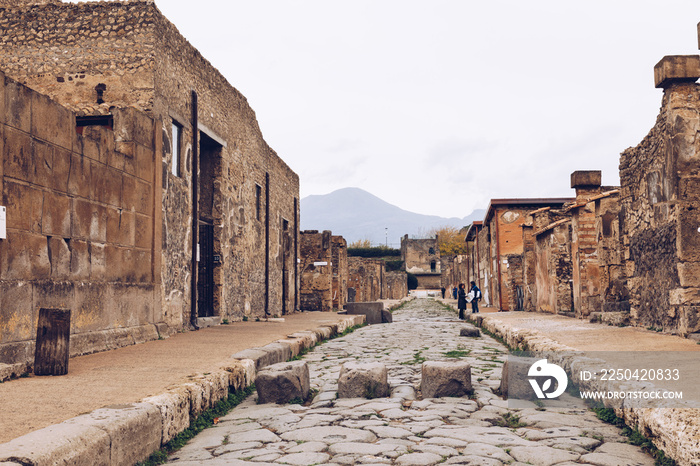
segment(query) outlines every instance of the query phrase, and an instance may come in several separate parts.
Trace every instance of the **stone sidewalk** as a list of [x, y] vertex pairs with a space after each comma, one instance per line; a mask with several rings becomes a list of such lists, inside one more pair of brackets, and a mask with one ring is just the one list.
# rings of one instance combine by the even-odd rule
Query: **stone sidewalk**
[[[488, 312], [477, 314], [468, 314], [467, 318], [479, 326], [497, 335], [513, 349], [525, 349], [553, 354], [554, 360], [570, 373], [581, 362], [568, 355], [575, 351], [598, 352], [619, 352], [636, 351], [669, 352], [700, 352], [700, 346], [696, 341], [637, 327], [625, 327], [589, 322], [584, 320], [546, 313], [520, 312]], [[651, 409], [628, 406], [623, 401], [611, 402], [606, 400], [606, 406], [615, 408], [617, 415], [625, 420], [629, 426], [637, 428], [654, 441], [655, 445], [682, 465], [700, 465], [700, 410], [689, 408], [667, 408]], [[612, 387], [598, 380], [586, 388], [593, 390], [608, 390]], [[557, 354], [565, 355], [561, 361], [556, 360]], [[687, 369], [697, 372], [697, 364]], [[445, 303], [456, 308], [456, 304], [448, 301]]]
[[[380, 464], [413, 465], [456, 464], [486, 466], [507, 464], [518, 465], [654, 465], [654, 460], [639, 448], [628, 444], [618, 429], [602, 422], [583, 405], [571, 407], [572, 399], [558, 407], [540, 408], [533, 404], [525, 409], [508, 409], [508, 403], [492, 392], [500, 383], [502, 365], [508, 349], [489, 336], [470, 338], [460, 336], [460, 329], [471, 325], [458, 321], [455, 313], [431, 299], [416, 299], [395, 313], [393, 323], [366, 327], [318, 346], [303, 358], [310, 367], [312, 387], [317, 391], [310, 405], [257, 404], [254, 395], [222, 418], [217, 425], [203, 432], [170, 458], [172, 464], [182, 466], [207, 465], [243, 465]], [[421, 366], [424, 361], [458, 361], [471, 363], [474, 395], [470, 397], [423, 399], [420, 392]], [[339, 372], [343, 362], [383, 362], [388, 368], [391, 397], [377, 399], [337, 398]]]
[[[28, 377], [0, 383], [0, 443], [0, 463], [37, 465], [68, 464], [91, 466], [98, 465], [131, 465], [149, 455], [189, 425], [190, 419], [225, 397], [230, 389], [241, 389], [251, 384], [255, 377], [256, 361], [232, 359], [234, 353], [257, 347], [267, 363], [278, 362], [364, 321], [364, 316], [349, 316], [332, 313], [305, 312], [266, 322], [240, 322], [175, 335], [169, 338], [70, 359], [68, 375], [59, 377]], [[385, 302], [386, 307], [395, 306], [398, 302]]]

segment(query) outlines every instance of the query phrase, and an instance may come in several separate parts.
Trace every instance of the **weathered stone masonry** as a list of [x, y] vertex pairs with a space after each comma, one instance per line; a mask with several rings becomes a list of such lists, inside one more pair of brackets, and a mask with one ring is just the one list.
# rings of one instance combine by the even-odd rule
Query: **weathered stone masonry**
[[[666, 57], [657, 67], [657, 86], [665, 87], [661, 110], [654, 127], [640, 144], [623, 152], [620, 160], [622, 227], [626, 269], [630, 293], [631, 317], [637, 325], [652, 326], [684, 335], [700, 331], [700, 140], [697, 136], [700, 129], [700, 87], [694, 82], [700, 75], [697, 57], [687, 61], [682, 57]], [[669, 63], [691, 68], [690, 75], [667, 79], [660, 78]]]
[[9, 76], [47, 95], [77, 113], [80, 125], [96, 118], [114, 118], [115, 148], [124, 155], [139, 160], [146, 149], [121, 134], [114, 108], [136, 107], [156, 119], [157, 149], [157, 184], [151, 196], [161, 206], [155, 210], [153, 258], [152, 266], [163, 322], [170, 332], [192, 325], [203, 325], [226, 318], [237, 321], [246, 316], [276, 315], [294, 311], [298, 306], [298, 176], [265, 144], [251, 108], [244, 98], [177, 30], [150, 1], [72, 3], [51, 3], [0, 8], [0, 66]]
[[[72, 309], [70, 355], [84, 354], [158, 338], [158, 325], [163, 321], [157, 284], [160, 271], [155, 268], [158, 245], [153, 229], [160, 209], [156, 188], [160, 173], [154, 162], [154, 153], [158, 144], [153, 120], [133, 109], [112, 109], [114, 130], [98, 126], [82, 128], [82, 135], [77, 133], [73, 114], [48, 98], [6, 77], [0, 71], [0, 189], [3, 205], [7, 207], [7, 238], [0, 243], [0, 363], [19, 364], [33, 360], [38, 308], [48, 307]], [[127, 155], [117, 149], [126, 143], [138, 149]]]

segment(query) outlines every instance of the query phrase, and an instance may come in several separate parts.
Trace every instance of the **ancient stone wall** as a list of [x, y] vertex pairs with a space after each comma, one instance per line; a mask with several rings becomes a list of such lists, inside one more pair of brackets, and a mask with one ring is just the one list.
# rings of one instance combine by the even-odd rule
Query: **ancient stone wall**
[[300, 309], [306, 311], [331, 311], [333, 307], [333, 268], [332, 264], [333, 256], [333, 248], [332, 235], [330, 231], [319, 232], [315, 230], [307, 230], [300, 233], [301, 273], [300, 300]]
[[471, 279], [470, 270], [470, 256], [466, 254], [458, 254], [460, 255], [444, 256], [440, 256], [442, 273], [441, 280], [441, 287], [443, 287], [447, 290], [451, 290], [454, 286], [458, 286], [459, 283], [464, 283], [468, 285]]
[[407, 296], [408, 295], [407, 280], [407, 272], [399, 271], [386, 272], [386, 270], [383, 275], [384, 277], [383, 290], [382, 295], [384, 299], [399, 300]]
[[418, 289], [435, 289], [439, 290], [442, 286], [441, 281], [441, 263], [437, 237], [428, 239], [409, 239], [406, 234], [401, 240], [401, 257], [404, 262], [406, 272], [415, 275], [418, 281]]
[[654, 127], [639, 145], [622, 153], [620, 161], [622, 236], [630, 296], [631, 318], [638, 325], [659, 328], [684, 335], [700, 331], [698, 312], [700, 308], [700, 210], [697, 205], [700, 200], [700, 140], [696, 137], [700, 123], [700, 86], [683, 82], [669, 85], [665, 89], [660, 113]]
[[348, 302], [370, 302], [379, 300], [384, 298], [383, 293], [385, 279], [384, 262], [381, 260], [358, 257], [348, 257]]
[[612, 312], [629, 313], [630, 309], [629, 296], [622, 244], [620, 213], [620, 200], [619, 191], [596, 201], [596, 229], [598, 253], [599, 258], [602, 305], [601, 311], [605, 313]]
[[[298, 254], [298, 177], [264, 141], [252, 110], [244, 98], [177, 30], [150, 1], [63, 3], [0, 10], [0, 66], [5, 66], [9, 74], [85, 115], [108, 114], [111, 107], [132, 106], [152, 114], [162, 124], [162, 225], [162, 300], [167, 323], [174, 327], [186, 325], [203, 315], [239, 320], [246, 316], [278, 315], [295, 310], [298, 299], [296, 293], [299, 276], [296, 261]], [[211, 234], [211, 248], [205, 261], [194, 262], [194, 235], [202, 237]], [[211, 305], [192, 304], [191, 297], [196, 290], [199, 296], [211, 292]], [[197, 205], [193, 202], [195, 187], [199, 192]], [[194, 128], [193, 112], [198, 120]]]
[[536, 233], [535, 249], [536, 261], [536, 311], [556, 313], [572, 312], [573, 308], [572, 283], [572, 273], [570, 221], [566, 220], [562, 222], [558, 221]]
[[[160, 205], [159, 191], [155, 188], [160, 175], [154, 162], [159, 143], [152, 119], [133, 109], [113, 109], [112, 129], [104, 126], [86, 126], [76, 129], [74, 114], [46, 97], [8, 78], [0, 71], [0, 189], [3, 206], [7, 206], [7, 239], [0, 239], [0, 345], [0, 363], [24, 363], [32, 360], [38, 312], [43, 307], [71, 309], [71, 355], [85, 354], [158, 338], [157, 326], [163, 321], [159, 296], [159, 239], [157, 228]], [[131, 152], [121, 151], [126, 146], [133, 148]]]
[[332, 285], [332, 300], [333, 298], [332, 308], [340, 310], [345, 305], [347, 298], [348, 265], [347, 244], [346, 240], [341, 236], [332, 236], [332, 272], [333, 276]]

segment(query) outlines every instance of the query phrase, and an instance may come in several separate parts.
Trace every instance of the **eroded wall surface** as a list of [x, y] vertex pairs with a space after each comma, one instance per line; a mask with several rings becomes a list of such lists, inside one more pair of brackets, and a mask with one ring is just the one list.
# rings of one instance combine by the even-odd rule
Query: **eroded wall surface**
[[313, 230], [301, 231], [300, 240], [301, 266], [300, 309], [306, 311], [331, 311], [333, 307], [333, 244], [331, 231], [320, 232]]
[[631, 317], [637, 325], [658, 327], [684, 335], [700, 331], [700, 231], [700, 139], [696, 138], [700, 127], [700, 88], [697, 84], [678, 83], [665, 89], [660, 113], [654, 127], [640, 144], [623, 152], [620, 161], [622, 232], [630, 297]]
[[[77, 133], [73, 113], [44, 96], [8, 78], [0, 71], [0, 189], [3, 205], [7, 207], [7, 239], [0, 239], [0, 346], [0, 360], [4, 363], [24, 363], [33, 359], [38, 311], [41, 307], [71, 309], [71, 355], [84, 354], [158, 338], [155, 324], [164, 322], [160, 306], [157, 263], [160, 252], [156, 229], [160, 199], [154, 186], [158, 179], [154, 154], [157, 143], [152, 119], [133, 109], [113, 109], [113, 129], [97, 126], [82, 127], [82, 135]], [[121, 151], [128, 146], [132, 151]]]

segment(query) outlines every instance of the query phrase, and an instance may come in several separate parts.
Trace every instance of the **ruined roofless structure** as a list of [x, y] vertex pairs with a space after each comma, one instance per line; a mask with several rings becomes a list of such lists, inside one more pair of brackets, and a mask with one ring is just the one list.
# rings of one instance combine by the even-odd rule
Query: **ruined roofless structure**
[[[3, 322], [20, 322], [0, 338], [0, 345], [27, 348], [35, 338], [36, 310], [42, 306], [73, 309], [72, 335], [85, 340], [84, 353], [104, 349], [104, 332], [120, 331], [131, 343], [157, 327], [160, 335], [228, 320], [279, 315], [298, 310], [298, 177], [264, 141], [254, 113], [247, 101], [178, 31], [150, 1], [62, 3], [28, 1], [0, 1], [0, 76], [6, 83], [6, 112], [13, 126], [4, 130], [4, 164], [17, 163], [20, 170], [6, 170], [0, 178], [5, 200], [10, 189], [23, 192], [11, 201], [26, 206], [30, 197], [45, 206], [25, 229], [20, 229], [17, 209], [8, 204], [8, 239], [0, 241], [0, 251], [8, 265], [23, 248], [31, 253], [32, 260], [49, 262], [52, 254], [64, 253], [67, 270], [37, 273], [19, 273], [16, 260], [12, 274], [5, 265], [0, 273], [0, 295], [18, 297], [2, 309]], [[48, 121], [39, 114], [44, 107], [61, 114], [60, 123], [38, 135], [28, 122]], [[140, 213], [126, 200], [136, 192], [149, 208]], [[50, 214], [63, 220], [58, 231], [48, 231]], [[67, 111], [47, 103], [22, 85], [51, 98]], [[36, 179], [37, 168], [49, 167], [45, 182]], [[64, 161], [71, 165], [70, 175], [58, 171]], [[47, 245], [62, 237], [60, 249], [49, 249]], [[31, 290], [28, 302], [18, 290]], [[137, 264], [145, 273], [131, 273]], [[75, 264], [86, 264], [79, 274]]]

